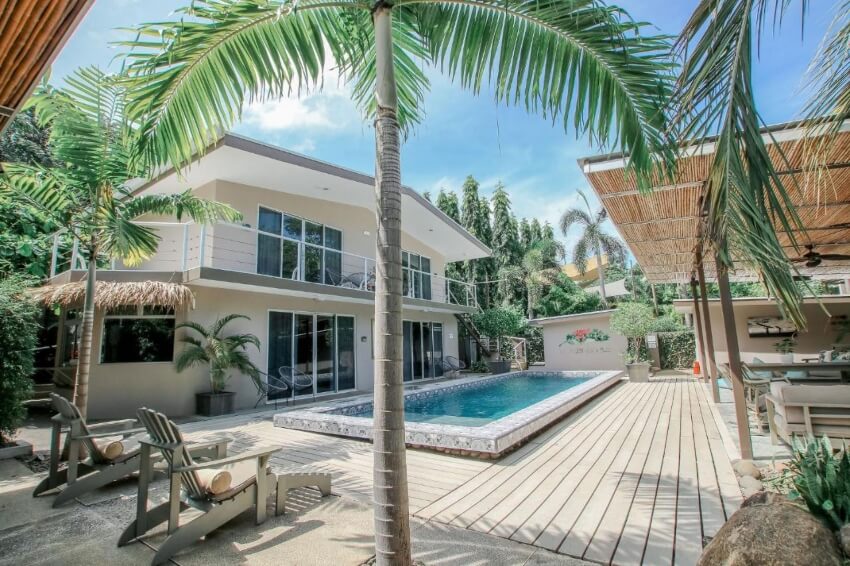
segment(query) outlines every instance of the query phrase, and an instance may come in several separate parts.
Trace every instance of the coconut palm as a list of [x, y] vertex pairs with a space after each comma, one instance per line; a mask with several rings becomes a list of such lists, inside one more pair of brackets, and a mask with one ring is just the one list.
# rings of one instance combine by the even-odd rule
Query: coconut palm
[[[795, 282], [795, 272], [776, 233], [777, 228], [787, 233], [794, 248], [799, 252], [800, 240], [794, 232], [805, 234], [804, 227], [792, 203], [792, 195], [800, 190], [793, 176], [781, 177], [777, 170], [787, 170], [787, 160], [780, 154], [776, 164], [771, 158], [760, 129], [765, 125], [757, 109], [752, 81], [755, 51], [762, 29], [781, 27], [785, 10], [799, 5], [804, 12], [808, 2], [793, 3], [786, 0], [701, 0], [680, 35], [676, 48], [683, 62], [673, 99], [673, 127], [682, 142], [710, 137], [714, 145], [704, 197], [707, 214], [703, 236], [715, 249], [721, 269], [730, 270], [736, 258], [758, 273], [770, 296], [776, 297], [788, 317], [800, 328], [805, 328], [801, 289]], [[811, 67], [808, 83], [814, 85], [812, 97], [803, 109], [806, 113], [814, 163], [825, 151], [844, 119], [850, 117], [850, 15], [850, 0], [836, 2], [836, 19]]]
[[669, 91], [670, 69], [666, 37], [640, 34], [646, 25], [631, 20], [622, 10], [589, 0], [197, 0], [170, 21], [139, 25], [136, 40], [125, 42], [135, 101], [131, 109], [143, 132], [142, 158], [154, 163], [183, 167], [237, 120], [245, 102], [267, 100], [316, 87], [331, 60], [365, 115], [374, 120], [376, 145], [377, 261], [375, 348], [374, 490], [377, 563], [410, 564], [410, 552], [401, 368], [401, 136], [423, 118], [423, 98], [430, 85], [424, 68], [435, 65], [475, 93], [489, 83], [498, 101], [514, 102], [586, 134], [599, 143], [613, 142], [629, 155], [629, 167], [643, 180], [657, 161], [673, 162], [659, 103]]
[[226, 325], [237, 319], [251, 320], [246, 315], [230, 314], [217, 320], [208, 327], [190, 321], [177, 325], [176, 329], [185, 328], [195, 332], [200, 338], [190, 335], [183, 336], [179, 341], [187, 345], [177, 356], [174, 363], [177, 371], [181, 372], [190, 367], [201, 365], [209, 365], [211, 392], [216, 393], [223, 392], [230, 377], [229, 372], [235, 370], [250, 377], [258, 387], [261, 380], [261, 372], [248, 356], [246, 349], [247, 345], [254, 345], [259, 351], [260, 341], [256, 336], [249, 333], [233, 334], [226, 336], [221, 335]]
[[602, 262], [602, 253], [606, 254], [610, 262], [621, 262], [625, 260], [626, 248], [622, 241], [618, 238], [605, 232], [603, 226], [608, 217], [606, 209], [602, 208], [594, 212], [585, 194], [579, 189], [578, 193], [585, 205], [586, 210], [581, 208], [575, 208], [565, 211], [560, 220], [560, 229], [565, 236], [572, 227], [577, 225], [583, 228], [582, 234], [573, 250], [573, 263], [582, 275], [586, 274], [588, 260], [591, 255], [595, 256], [599, 274], [600, 292], [603, 306], [607, 306], [607, 297], [605, 289], [605, 269]]
[[510, 266], [503, 268], [499, 271], [499, 279], [503, 281], [522, 285], [526, 289], [527, 303], [527, 315], [529, 319], [534, 318], [535, 309], [546, 288], [556, 282], [561, 270], [557, 262], [553, 258], [563, 257], [564, 251], [563, 246], [558, 242], [554, 240], [543, 239], [534, 243], [524, 255], [519, 265]]
[[95, 312], [97, 264], [117, 258], [129, 265], [137, 264], [155, 254], [159, 239], [154, 229], [138, 225], [132, 220], [147, 214], [187, 216], [199, 222], [239, 219], [239, 213], [227, 206], [195, 197], [188, 191], [180, 194], [132, 196], [130, 181], [149, 175], [149, 170], [138, 165], [130, 166], [130, 153], [136, 142], [136, 134], [124, 113], [125, 90], [97, 68], [83, 68], [66, 78], [67, 86], [60, 89], [45, 87], [35, 94], [31, 102], [40, 123], [50, 127], [50, 142], [57, 165], [52, 167], [35, 164], [14, 163], [2, 164], [6, 174], [0, 177], [0, 190], [38, 209], [54, 224], [61, 227], [77, 240], [82, 258], [88, 264], [79, 355], [74, 391], [74, 402], [84, 417], [87, 413], [88, 385], [92, 351], [92, 335]]

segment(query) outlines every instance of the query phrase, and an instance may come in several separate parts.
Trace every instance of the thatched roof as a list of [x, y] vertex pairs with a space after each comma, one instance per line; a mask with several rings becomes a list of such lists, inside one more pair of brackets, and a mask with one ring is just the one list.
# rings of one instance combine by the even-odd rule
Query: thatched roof
[[[175, 308], [186, 305], [194, 306], [194, 296], [190, 288], [182, 284], [156, 281], [122, 282], [100, 281], [96, 285], [96, 308], [107, 309], [136, 304], [163, 306]], [[48, 285], [32, 290], [35, 299], [48, 305], [58, 305], [66, 307], [83, 305], [85, 293], [85, 280], [57, 285]]]

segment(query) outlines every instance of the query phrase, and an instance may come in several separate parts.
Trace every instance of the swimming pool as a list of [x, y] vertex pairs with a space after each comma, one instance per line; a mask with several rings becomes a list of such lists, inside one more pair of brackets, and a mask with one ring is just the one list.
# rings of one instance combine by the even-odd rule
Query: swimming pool
[[[405, 392], [406, 440], [409, 446], [429, 448], [467, 455], [495, 457], [511, 449], [618, 382], [623, 374], [619, 371], [573, 371], [557, 372], [525, 371], [485, 377], [459, 379], [441, 383], [414, 386]], [[291, 410], [274, 415], [275, 426], [364, 439], [372, 439], [372, 395], [364, 395], [353, 399], [329, 402], [303, 409]]]

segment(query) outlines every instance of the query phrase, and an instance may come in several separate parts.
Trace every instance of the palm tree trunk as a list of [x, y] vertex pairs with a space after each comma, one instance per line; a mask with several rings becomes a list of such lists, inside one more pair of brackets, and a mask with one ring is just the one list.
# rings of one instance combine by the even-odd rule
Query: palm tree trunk
[[600, 293], [602, 300], [603, 307], [607, 307], [607, 297], [605, 289], [605, 272], [602, 262], [601, 252], [597, 246], [596, 254], [597, 264], [599, 273], [600, 289]]
[[94, 238], [88, 254], [88, 271], [86, 285], [80, 342], [80, 348], [74, 392], [74, 403], [83, 417], [87, 417], [88, 387], [90, 373], [95, 312], [95, 300], [97, 255]]
[[376, 563], [381, 566], [395, 565], [406, 566], [412, 565], [409, 523], [409, 511], [404, 420], [402, 361], [402, 281], [401, 258], [401, 188], [399, 128], [396, 115], [397, 101], [392, 52], [392, 15], [390, 6], [377, 2], [373, 14], [376, 48], [376, 85], [377, 115], [375, 123], [376, 146], [377, 258], [375, 305], [375, 342], [373, 477], [375, 539], [376, 545]]

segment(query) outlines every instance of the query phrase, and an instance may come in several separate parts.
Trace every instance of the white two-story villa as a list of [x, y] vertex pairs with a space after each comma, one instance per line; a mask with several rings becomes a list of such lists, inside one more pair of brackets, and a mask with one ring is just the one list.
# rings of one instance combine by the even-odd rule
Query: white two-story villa
[[[290, 390], [284, 395], [309, 397], [373, 389], [373, 326], [376, 231], [374, 181], [370, 176], [234, 135], [228, 135], [180, 177], [172, 171], [139, 188], [137, 193], [173, 193], [190, 188], [202, 197], [230, 204], [243, 214], [242, 224], [199, 225], [164, 219], [151, 219], [162, 239], [157, 254], [139, 266], [130, 267], [117, 263], [98, 272], [99, 281], [157, 281], [183, 284], [192, 290], [195, 304], [173, 309], [135, 304], [97, 313], [94, 336], [95, 352], [91, 369], [89, 411], [91, 418], [129, 417], [140, 405], [155, 408], [175, 417], [195, 413], [195, 393], [209, 391], [208, 372], [201, 367], [177, 374], [172, 363], [180, 342], [175, 339], [175, 325], [187, 320], [206, 325], [231, 312], [249, 316], [251, 320], [237, 319], [226, 328], [230, 332], [251, 332], [261, 340], [261, 349], [249, 348], [252, 359], [267, 375], [278, 375], [281, 368], [292, 368], [308, 377], [308, 384]], [[412, 189], [403, 188], [404, 341], [404, 380], [423, 380], [442, 376], [442, 359], [458, 355], [458, 315], [475, 311], [475, 290], [464, 283], [444, 278], [446, 263], [488, 256], [489, 249]], [[71, 374], [77, 353], [78, 310], [68, 309], [59, 318], [55, 365]], [[79, 281], [85, 276], [81, 260], [73, 256], [63, 269], [61, 257], [55, 259], [50, 285]], [[236, 408], [252, 407], [258, 400], [257, 390], [247, 377], [234, 374], [227, 388], [236, 393]]]

